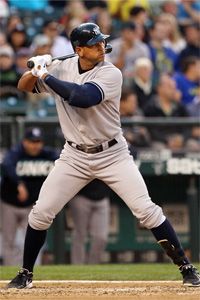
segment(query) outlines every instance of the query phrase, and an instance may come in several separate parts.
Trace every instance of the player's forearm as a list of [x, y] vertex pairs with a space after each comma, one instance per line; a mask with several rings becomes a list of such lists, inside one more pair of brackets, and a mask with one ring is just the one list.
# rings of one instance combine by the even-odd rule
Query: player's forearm
[[49, 74], [49, 75], [43, 77], [44, 82], [55, 92], [66, 101], [71, 105], [74, 106], [82, 108], [87, 108], [98, 104], [102, 101], [103, 97], [102, 93], [98, 87], [91, 83], [87, 83], [80, 85], [70, 82], [60, 80]]
[[36, 82], [38, 78], [32, 75], [33, 74], [29, 71], [27, 71], [20, 79], [18, 83], [18, 86], [17, 86], [19, 90], [28, 92], [32, 92], [34, 88]]

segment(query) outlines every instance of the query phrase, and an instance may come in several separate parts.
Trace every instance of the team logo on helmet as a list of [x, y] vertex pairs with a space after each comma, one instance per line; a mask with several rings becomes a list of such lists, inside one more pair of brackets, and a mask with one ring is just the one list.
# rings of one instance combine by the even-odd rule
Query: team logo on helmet
[[93, 29], [93, 32], [96, 34], [94, 35], [99, 35], [100, 33], [100, 31], [98, 27], [97, 27]]

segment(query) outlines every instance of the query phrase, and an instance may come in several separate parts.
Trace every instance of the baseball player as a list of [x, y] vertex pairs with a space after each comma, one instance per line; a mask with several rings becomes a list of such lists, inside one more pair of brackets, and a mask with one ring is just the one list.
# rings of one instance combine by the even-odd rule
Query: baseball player
[[52, 64], [43, 56], [33, 57], [34, 67], [23, 75], [19, 81], [18, 89], [40, 93], [45, 92], [52, 94], [55, 98], [59, 120], [66, 142], [59, 158], [55, 163], [54, 167], [43, 184], [37, 201], [29, 215], [28, 225], [25, 239], [24, 258], [23, 265], [14, 279], [8, 284], [8, 288], [28, 288], [32, 287], [33, 269], [36, 258], [45, 240], [46, 234], [55, 217], [69, 200], [73, 198], [83, 187], [95, 178], [102, 180], [123, 199], [132, 212], [146, 228], [150, 229], [158, 242], [163, 248], [174, 263], [178, 266], [183, 277], [183, 284], [193, 286], [200, 286], [200, 276], [197, 270], [189, 261], [185, 254], [174, 230], [160, 207], [151, 201], [144, 181], [128, 150], [126, 141], [122, 134], [119, 110], [122, 81], [121, 71], [112, 64], [105, 61], [105, 51], [107, 35], [102, 34], [98, 26], [92, 23], [84, 23], [72, 30], [70, 37], [71, 42], [77, 56], [63, 61], [55, 60]]

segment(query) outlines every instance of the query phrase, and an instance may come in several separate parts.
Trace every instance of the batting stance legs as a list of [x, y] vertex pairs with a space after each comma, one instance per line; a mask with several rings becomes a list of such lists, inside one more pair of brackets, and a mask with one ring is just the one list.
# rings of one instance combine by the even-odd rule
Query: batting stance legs
[[88, 154], [72, 148], [69, 146], [65, 146], [65, 151], [63, 151], [60, 158], [56, 163], [54, 168], [44, 183], [40, 193], [39, 198], [29, 216], [29, 224], [27, 230], [25, 241], [23, 271], [24, 275], [24, 269], [28, 270], [25, 278], [30, 277], [30, 286], [32, 281], [32, 273], [35, 261], [40, 250], [45, 240], [46, 232], [56, 215], [71, 198], [85, 185], [94, 178], [98, 178], [110, 186], [125, 202], [131, 210], [134, 215], [138, 218], [143, 225], [151, 230], [157, 240], [164, 249], [173, 262], [179, 266], [182, 274], [185, 271], [184, 266], [194, 268], [185, 256], [184, 252], [172, 227], [169, 222], [163, 214], [162, 209], [151, 201], [145, 184], [141, 175], [132, 158], [128, 153], [126, 144], [122, 141], [118, 141], [118, 144], [100, 153], [92, 154]]

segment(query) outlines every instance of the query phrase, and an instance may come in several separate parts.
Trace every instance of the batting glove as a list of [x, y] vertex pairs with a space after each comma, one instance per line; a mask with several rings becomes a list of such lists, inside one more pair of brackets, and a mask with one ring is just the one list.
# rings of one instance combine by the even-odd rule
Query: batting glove
[[49, 66], [52, 62], [52, 56], [48, 54], [42, 56], [45, 60], [46, 61], [46, 65]]
[[32, 61], [34, 64], [37, 63], [38, 60], [43, 59], [46, 63], [47, 67], [48, 66], [52, 63], [52, 56], [48, 54], [44, 55], [38, 56], [36, 56], [29, 58], [30, 59], [27, 61]]
[[46, 66], [47, 66], [45, 58], [43, 56], [39, 56], [34, 59], [34, 66], [31, 70], [32, 75], [36, 77], [43, 78], [41, 77], [45, 74], [49, 74], [48, 73]]

